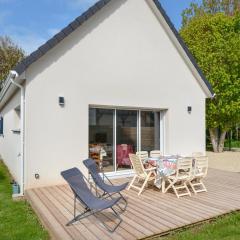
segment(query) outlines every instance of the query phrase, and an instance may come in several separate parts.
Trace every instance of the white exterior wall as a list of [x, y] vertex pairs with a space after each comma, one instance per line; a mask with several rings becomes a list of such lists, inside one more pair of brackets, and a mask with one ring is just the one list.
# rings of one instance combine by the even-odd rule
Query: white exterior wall
[[[121, 0], [112, 2], [83, 25], [28, 69], [26, 73], [27, 82], [26, 91], [26, 179], [28, 188], [37, 186], [54, 184], [62, 182], [59, 171], [76, 166], [83, 170], [82, 160], [88, 157], [88, 105], [126, 106], [126, 107], [167, 109], [165, 139], [165, 153], [190, 154], [194, 151], [205, 151], [205, 95], [199, 84], [170, 40], [146, 2], [142, 0]], [[65, 97], [66, 105], [62, 109], [58, 104], [58, 99], [60, 95]], [[192, 114], [187, 113], [187, 106], [192, 106]], [[40, 180], [35, 180], [34, 173], [40, 174]]]
[[0, 116], [3, 116], [4, 122], [4, 135], [0, 137], [0, 154], [4, 162], [10, 170], [11, 174], [18, 183], [20, 183], [21, 172], [20, 171], [20, 163], [21, 165], [19, 153], [20, 153], [20, 134], [13, 133], [12, 130], [15, 130], [20, 129], [20, 116], [16, 113], [15, 108], [19, 106], [20, 104], [20, 92], [18, 91], [10, 100], [7, 104], [0, 112]]

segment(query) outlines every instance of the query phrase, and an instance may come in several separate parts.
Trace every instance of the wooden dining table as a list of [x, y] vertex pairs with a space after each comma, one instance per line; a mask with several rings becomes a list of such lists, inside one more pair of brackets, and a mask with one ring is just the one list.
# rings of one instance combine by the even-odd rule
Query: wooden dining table
[[154, 183], [157, 188], [161, 189], [164, 194], [165, 190], [165, 187], [166, 181], [168, 177], [176, 172], [177, 164], [177, 160], [182, 157], [178, 155], [165, 155], [167, 156], [162, 156], [158, 158], [154, 157], [150, 157], [145, 161], [152, 166], [156, 167], [156, 171], [157, 175], [156, 178], [155, 183]]

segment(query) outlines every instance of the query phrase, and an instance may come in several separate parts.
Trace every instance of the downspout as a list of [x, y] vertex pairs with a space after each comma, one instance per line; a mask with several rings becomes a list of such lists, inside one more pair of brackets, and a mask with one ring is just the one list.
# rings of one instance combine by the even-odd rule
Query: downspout
[[20, 188], [20, 193], [12, 197], [20, 197], [24, 196], [24, 137], [25, 131], [24, 133], [25, 123], [25, 90], [23, 86], [14, 81], [18, 76], [18, 73], [15, 71], [10, 71], [9, 75], [10, 81], [11, 83], [20, 89], [21, 93], [20, 112], [20, 118], [21, 122], [20, 133], [21, 134], [20, 139], [21, 139], [20, 142], [21, 149], [20, 150], [20, 161], [21, 159], [20, 168], [20, 184], [19, 182]]

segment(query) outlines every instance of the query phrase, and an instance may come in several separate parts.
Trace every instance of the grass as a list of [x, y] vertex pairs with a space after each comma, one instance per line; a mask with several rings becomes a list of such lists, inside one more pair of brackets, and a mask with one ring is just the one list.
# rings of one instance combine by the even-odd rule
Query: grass
[[48, 233], [41, 225], [37, 217], [34, 213], [29, 204], [25, 201], [13, 201], [11, 196], [12, 192], [10, 181], [11, 181], [11, 177], [7, 169], [1, 160], [0, 162], [0, 239], [9, 240], [19, 240], [23, 239], [32, 240], [45, 240], [49, 239]]
[[[240, 148], [240, 141], [232, 140], [231, 143], [231, 148]], [[229, 147], [229, 143], [228, 140], [226, 140], [224, 145], [225, 147]]]
[[[231, 143], [231, 148], [240, 148], [240, 141], [234, 140], [232, 140]], [[206, 149], [207, 151], [211, 151], [213, 150], [212, 145], [210, 142], [207, 142]], [[229, 147], [229, 142], [226, 138], [224, 145], [224, 147], [228, 149]]]
[[204, 240], [208, 239], [215, 240], [239, 240], [240, 238], [240, 212], [236, 212], [218, 218], [214, 221], [207, 223], [202, 224], [198, 226], [174, 233], [168, 235], [164, 237], [157, 237], [150, 239], [153, 240]]

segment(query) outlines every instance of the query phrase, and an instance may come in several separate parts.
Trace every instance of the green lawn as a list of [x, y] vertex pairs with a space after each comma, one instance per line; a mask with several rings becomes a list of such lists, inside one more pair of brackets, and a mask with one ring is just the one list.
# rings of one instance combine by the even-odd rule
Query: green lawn
[[[234, 148], [240, 148], [240, 141], [232, 140], [231, 143], [231, 147]], [[229, 143], [227, 139], [224, 144], [225, 147], [229, 147]]]
[[26, 201], [13, 201], [11, 197], [12, 192], [10, 182], [11, 178], [4, 164], [0, 160], [0, 239], [3, 240], [46, 240], [50, 238], [46, 230], [42, 227], [33, 211], [30, 206]]
[[240, 238], [240, 212], [236, 212], [222, 217], [220, 217], [215, 221], [210, 222], [212, 223], [206, 223], [180, 232], [174, 233], [176, 234], [171, 234], [165, 237], [158, 237], [150, 239], [152, 240], [239, 240]]

